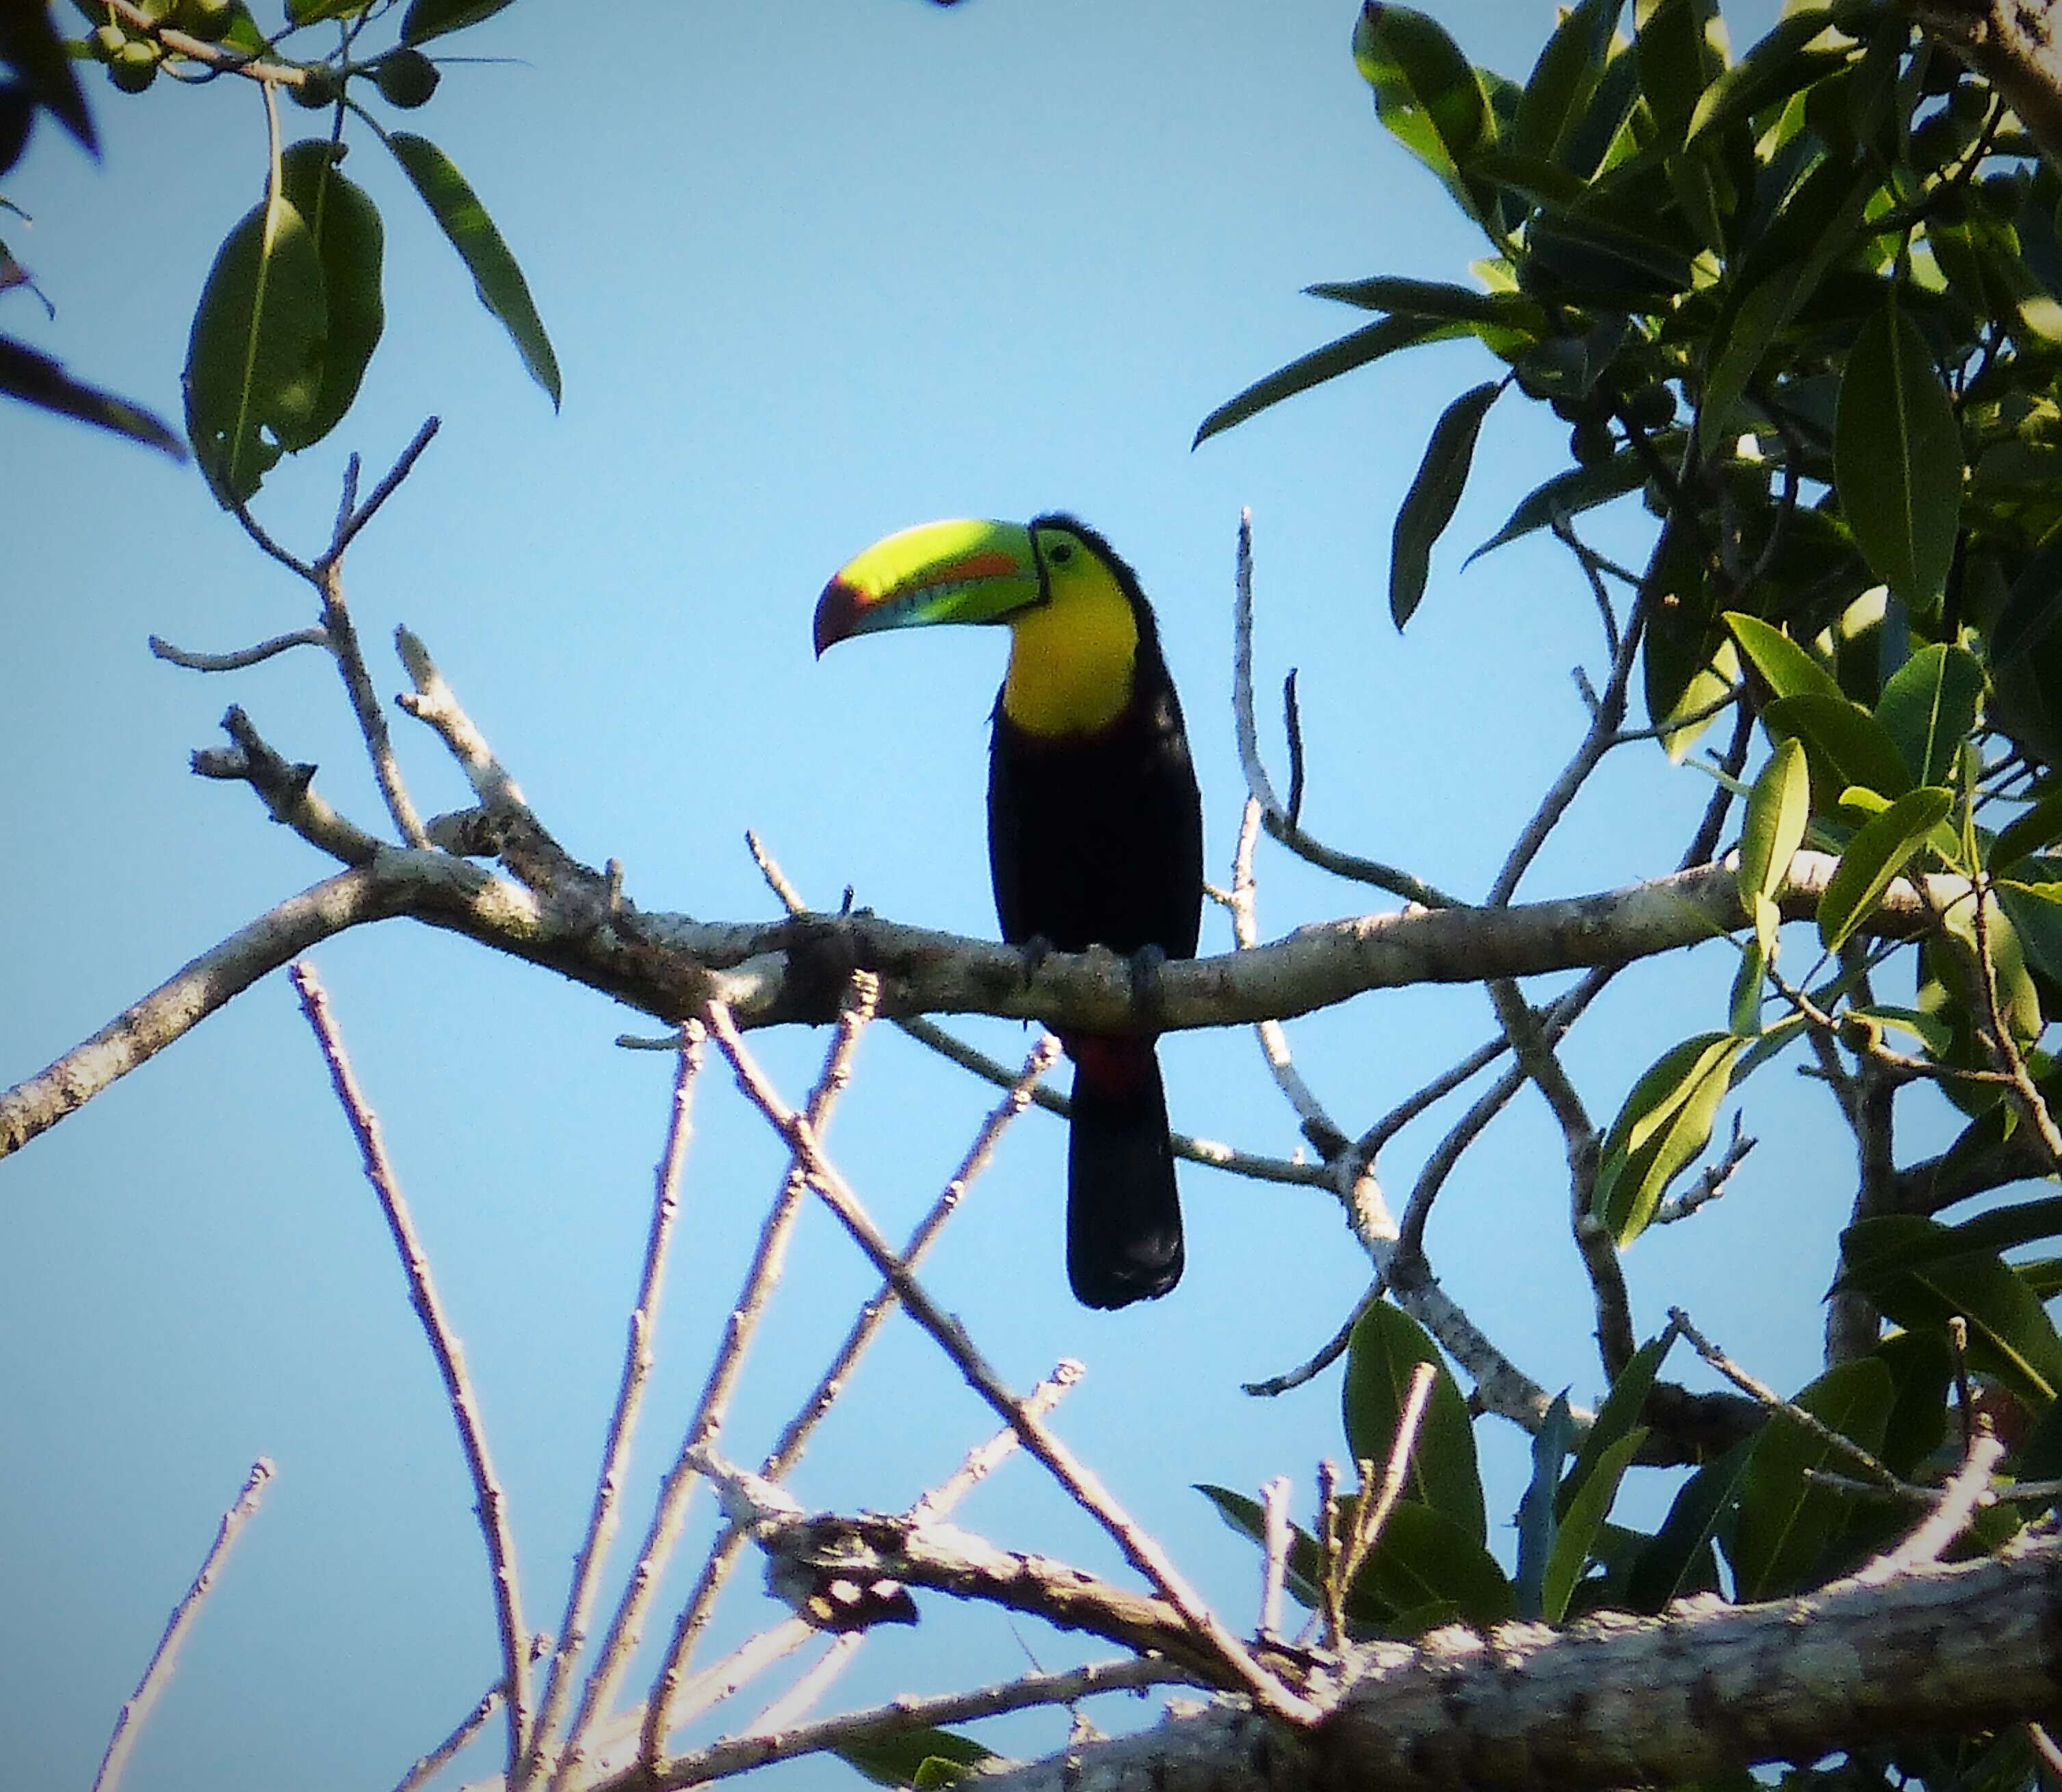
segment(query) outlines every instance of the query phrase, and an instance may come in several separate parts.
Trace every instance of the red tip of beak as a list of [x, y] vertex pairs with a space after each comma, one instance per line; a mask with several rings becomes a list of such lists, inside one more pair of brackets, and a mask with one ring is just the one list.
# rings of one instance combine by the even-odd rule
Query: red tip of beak
[[814, 615], [814, 644], [818, 658], [829, 647], [853, 634], [866, 602], [857, 588], [836, 576], [826, 585], [820, 598]]

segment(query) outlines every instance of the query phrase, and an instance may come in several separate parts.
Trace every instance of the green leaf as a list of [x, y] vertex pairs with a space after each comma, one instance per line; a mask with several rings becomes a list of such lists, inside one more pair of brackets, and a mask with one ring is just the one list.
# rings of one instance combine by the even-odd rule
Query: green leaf
[[1545, 1580], [1559, 1529], [1555, 1494], [1563, 1464], [1572, 1441], [1573, 1420], [1565, 1389], [1553, 1401], [1531, 1444], [1532, 1475], [1518, 1505], [1517, 1564], [1514, 1587], [1518, 1616], [1536, 1622], [1543, 1616]]
[[1691, 259], [1676, 244], [1633, 227], [1628, 223], [1588, 213], [1563, 212], [1535, 219], [1526, 237], [1528, 266], [1558, 280], [1564, 291], [1589, 303], [1636, 311], [1687, 291], [1695, 283], [1695, 270]]
[[1559, 1623], [1566, 1618], [1571, 1600], [1589, 1559], [1591, 1549], [1609, 1513], [1623, 1476], [1649, 1433], [1645, 1427], [1635, 1427], [1603, 1452], [1568, 1509], [1546, 1566], [1542, 1590], [1542, 1616], [1548, 1623]]
[[[1350, 1592], [1354, 1602], [1372, 1602], [1398, 1618], [1430, 1607], [1450, 1605], [1466, 1622], [1487, 1626], [1516, 1615], [1515, 1590], [1480, 1537], [1446, 1511], [1405, 1498], [1393, 1507], [1386, 1523]], [[1343, 1510], [1351, 1511], [1351, 1502], [1342, 1502]]]
[[1603, 1456], [1638, 1426], [1645, 1404], [1675, 1334], [1668, 1329], [1641, 1346], [1615, 1381], [1577, 1454], [1576, 1460], [1556, 1495], [1557, 1510], [1565, 1517], [1574, 1501], [1595, 1472]]
[[170, 427], [146, 409], [113, 392], [78, 381], [66, 372], [62, 363], [10, 337], [0, 336], [0, 391], [30, 404], [118, 433], [183, 460], [187, 456], [184, 445]]
[[287, 0], [287, 14], [290, 25], [298, 27], [333, 19], [356, 16], [367, 11], [374, 0]]
[[926, 1778], [926, 1769], [941, 1762], [964, 1774], [997, 1758], [994, 1752], [970, 1738], [933, 1727], [880, 1730], [834, 1745], [832, 1751], [876, 1785], [919, 1788], [950, 1783], [950, 1779], [933, 1770]]
[[1716, 1583], [1711, 1568], [1711, 1545], [1733, 1508], [1758, 1440], [1750, 1437], [1699, 1469], [1679, 1488], [1662, 1527], [1643, 1551], [1628, 1577], [1625, 1602], [1629, 1610], [1655, 1614], [1675, 1598]]
[[1923, 335], [1893, 302], [1863, 323], [1843, 373], [1835, 427], [1834, 471], [1841, 509], [1869, 566], [1916, 615], [1932, 614], [1944, 593], [1960, 523], [1964, 463], [1959, 424]]
[[1713, 0], [1638, 0], [1636, 46], [1641, 89], [1667, 148], [1681, 148], [1692, 114], [1703, 91], [1723, 70], [1723, 58], [1712, 42], [1717, 12]]
[[[1739, 1528], [1731, 1553], [1740, 1602], [1755, 1602], [1799, 1592], [1823, 1578], [1828, 1550], [1849, 1515], [1852, 1501], [1845, 1495], [1806, 1479], [1810, 1471], [1846, 1472], [1851, 1465], [1834, 1447], [1779, 1411], [1771, 1413], [1758, 1440], [1741, 1489]], [[1873, 1454], [1880, 1449], [1896, 1397], [1891, 1372], [1883, 1362], [1863, 1358], [1836, 1365], [1798, 1395], [1795, 1402], [1831, 1430]]]
[[1369, 0], [1362, 6], [1353, 36], [1355, 64], [1374, 90], [1378, 115], [1394, 135], [1453, 189], [1470, 156], [1494, 137], [1494, 123], [1474, 69], [1446, 31], [1430, 16], [1412, 9]]
[[1751, 663], [1778, 698], [1813, 695], [1839, 699], [1843, 696], [1833, 675], [1775, 627], [1759, 619], [1739, 611], [1728, 611], [1723, 618]]
[[1563, 14], [1527, 78], [1510, 135], [1513, 149], [1521, 154], [1545, 158], [1554, 156], [1571, 124], [1583, 115], [1595, 91], [1606, 63], [1623, 0], [1584, 0]]
[[1952, 643], [1931, 643], [1918, 650], [1886, 683], [1875, 712], [1896, 744], [1916, 784], [1943, 784], [1949, 780], [1957, 751], [1974, 729], [1982, 698], [1984, 679], [1981, 666], [1970, 652]]
[[1988, 868], [1995, 876], [2011, 869], [2030, 855], [2044, 850], [2062, 838], [2062, 787], [2058, 787], [2045, 795], [1998, 834], [1990, 852]]
[[2032, 966], [2052, 982], [2062, 983], [2062, 884], [2001, 880], [1995, 886], [2000, 903]]
[[1413, 1371], [1419, 1362], [1431, 1363], [1436, 1373], [1404, 1484], [1405, 1497], [1447, 1513], [1478, 1541], [1486, 1538], [1486, 1518], [1468, 1405], [1428, 1333], [1402, 1309], [1384, 1300], [1371, 1305], [1356, 1323], [1350, 1336], [1342, 1399], [1346, 1437], [1354, 1460], [1386, 1463], [1394, 1437]]
[[[35, 104], [52, 113], [89, 154], [98, 154], [94, 127], [69, 54], [47, 5], [29, 1], [0, 6], [0, 61], [11, 66]], [[104, 13], [95, 22], [105, 22]]]
[[1927, 787], [1899, 797], [1886, 811], [1863, 825], [1849, 844], [1820, 899], [1818, 919], [1822, 941], [1828, 951], [1837, 951], [1872, 910], [1888, 886], [1924, 843], [1926, 835], [1949, 814], [1954, 803], [1952, 792], [1936, 787]]
[[1763, 707], [1763, 719], [1773, 732], [1797, 738], [1822, 756], [1838, 784], [1855, 786], [1889, 799], [1901, 796], [1913, 788], [1913, 780], [1896, 740], [1875, 716], [1844, 697], [1807, 694], [1779, 698]]
[[1671, 1048], [1638, 1080], [1605, 1138], [1591, 1211], [1608, 1227], [1621, 1249], [1629, 1245], [1645, 1229], [1669, 1184], [1708, 1143], [1716, 1111], [1730, 1084], [1731, 1065], [1747, 1041], [1728, 1032], [1697, 1035]]
[[[448, 158], [428, 140], [403, 131], [387, 134], [387, 143], [473, 276], [480, 301], [507, 331], [533, 378], [558, 407], [560, 399], [560, 373], [556, 358], [520, 268], [476, 195]], [[455, 23], [439, 26], [439, 30], [457, 29]]]
[[[1284, 1570], [1284, 1590], [1308, 1610], [1322, 1608], [1322, 1552], [1318, 1545], [1302, 1527], [1291, 1525], [1290, 1547]], [[1234, 1531], [1264, 1549], [1266, 1543], [1265, 1508], [1252, 1497], [1215, 1484], [1197, 1483], [1194, 1488], [1209, 1499], [1223, 1521]], [[1379, 1613], [1364, 1613], [1370, 1619], [1379, 1618]]]
[[283, 190], [313, 234], [323, 277], [326, 323], [319, 388], [310, 414], [293, 439], [282, 439], [289, 451], [299, 451], [325, 437], [348, 411], [384, 327], [381, 284], [383, 233], [377, 208], [367, 195], [335, 167], [327, 138], [303, 140], [287, 148], [281, 155]]
[[1388, 276], [1377, 276], [1356, 281], [1316, 283], [1305, 289], [1306, 294], [1363, 310], [1405, 315], [1417, 318], [1502, 325], [1525, 333], [1542, 333], [1548, 327], [1545, 312], [1535, 302], [1516, 292], [1490, 292], [1449, 283]]
[[400, 42], [411, 46], [467, 27], [495, 14], [512, 3], [512, 0], [412, 0], [403, 22]]
[[1370, 363], [1400, 349], [1428, 342], [1446, 340], [1470, 333], [1466, 323], [1398, 314], [1383, 318], [1299, 359], [1264, 378], [1213, 411], [1197, 429], [1192, 447], [1286, 399]]
[[191, 328], [184, 376], [187, 428], [200, 467], [219, 502], [227, 509], [251, 497], [290, 443], [303, 439], [319, 395], [326, 316], [321, 262], [315, 241], [299, 212], [280, 194], [254, 207], [231, 231], [207, 275]]
[[1640, 488], [1646, 477], [1645, 468], [1631, 449], [1622, 449], [1608, 460], [1593, 466], [1575, 467], [1546, 481], [1520, 501], [1501, 528], [1470, 554], [1466, 564], [1513, 540], [1551, 524], [1557, 515], [1572, 516]]
[[1810, 783], [1803, 747], [1795, 739], [1781, 740], [1750, 792], [1739, 848], [1736, 883], [1743, 907], [1757, 917], [1757, 941], [1764, 956], [1773, 950], [1773, 939], [1759, 919], [1762, 908], [1780, 895], [1790, 862], [1801, 845], [1810, 818]]
[[[1893, 1473], [1911, 1480], [1944, 1439], [1947, 1427], [1946, 1391], [1952, 1375], [1953, 1356], [1944, 1333], [1937, 1331], [1903, 1331], [1880, 1342], [1870, 1354], [1885, 1365], [1892, 1376], [1896, 1397], [1878, 1457]], [[1893, 1519], [1900, 1526], [1909, 1521], [1901, 1513]]]
[[1972, 1360], [1999, 1375], [2024, 1397], [2044, 1409], [2062, 1387], [2062, 1342], [2040, 1302], [2015, 1271], [1993, 1252], [1977, 1249], [1942, 1256], [1940, 1234], [1948, 1229], [1921, 1216], [1896, 1213], [1864, 1220], [1847, 1229], [1842, 1237], [1843, 1271], [1838, 1286], [1858, 1289], [1907, 1329], [1937, 1328], [1959, 1313], [1970, 1325]]
[[1434, 426], [1420, 467], [1398, 511], [1394, 530], [1390, 584], [1390, 606], [1393, 619], [1399, 631], [1405, 627], [1422, 597], [1428, 577], [1431, 549], [1450, 521], [1466, 481], [1482, 420], [1503, 387], [1501, 380], [1480, 383], [1450, 403]]
[[1735, 65], [1719, 72], [1697, 98], [1687, 129], [1687, 141], [1693, 144], [1705, 135], [1778, 103], [1847, 66], [1858, 53], [1858, 47], [1806, 49], [1834, 22], [1832, 7], [1808, 5], [1789, 12]]
[[[2025, 1047], [2040, 1035], [2043, 1022], [2039, 995], [2027, 968], [2026, 954], [2017, 934], [1995, 895], [1987, 893], [1983, 916], [1996, 996], [2004, 1024], [2017, 1044]], [[1948, 906], [1941, 916], [1944, 931], [1962, 944], [1972, 977], [1980, 961], [1974, 906], [1964, 900]]]

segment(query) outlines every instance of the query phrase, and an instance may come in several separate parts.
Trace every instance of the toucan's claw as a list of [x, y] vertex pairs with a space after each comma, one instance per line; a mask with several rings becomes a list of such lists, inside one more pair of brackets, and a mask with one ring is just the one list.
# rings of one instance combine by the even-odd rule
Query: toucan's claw
[[1161, 972], [1169, 956], [1158, 944], [1149, 944], [1131, 956], [1128, 961], [1132, 1002], [1140, 1017], [1150, 1019], [1157, 1012], [1161, 1001]]
[[1020, 944], [1018, 949], [1021, 960], [1024, 986], [1028, 988], [1046, 960], [1055, 949], [1053, 940], [1043, 934], [1034, 934]]

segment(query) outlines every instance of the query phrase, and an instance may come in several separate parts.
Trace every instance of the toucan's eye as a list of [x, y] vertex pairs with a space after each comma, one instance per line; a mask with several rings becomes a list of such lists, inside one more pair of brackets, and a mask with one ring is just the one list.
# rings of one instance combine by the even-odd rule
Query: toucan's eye
[[1070, 562], [1073, 554], [1072, 545], [1063, 542], [1054, 544], [1049, 551], [1049, 558], [1051, 563], [1057, 565], [1064, 565]]

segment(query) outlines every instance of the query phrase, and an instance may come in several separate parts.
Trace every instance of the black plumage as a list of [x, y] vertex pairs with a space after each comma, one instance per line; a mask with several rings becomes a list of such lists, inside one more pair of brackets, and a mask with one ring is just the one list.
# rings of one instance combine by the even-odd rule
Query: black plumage
[[[994, 718], [989, 796], [990, 863], [998, 916], [1005, 940], [1077, 952], [1097, 944], [1129, 957], [1152, 948], [1173, 959], [1194, 956], [1203, 901], [1201, 803], [1178, 700], [1161, 651], [1154, 618], [1132, 571], [1099, 535], [1068, 517], [1044, 517], [1032, 527], [1069, 529], [1105, 563], [1132, 606], [1138, 635], [1129, 701], [1114, 720], [1093, 735], [1044, 738], [1014, 723], [998, 703]], [[1114, 1308], [1168, 1292], [1183, 1266], [1181, 1228], [1162, 1084], [1152, 1036], [1067, 1034], [1062, 1041], [1076, 1065], [1069, 1157], [1068, 1263], [1075, 1295], [1090, 1307]]]

